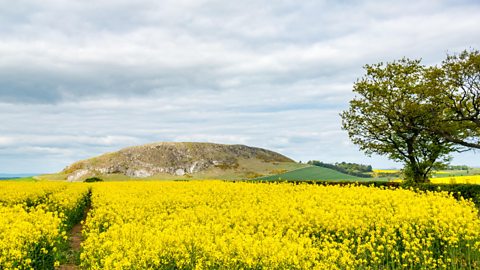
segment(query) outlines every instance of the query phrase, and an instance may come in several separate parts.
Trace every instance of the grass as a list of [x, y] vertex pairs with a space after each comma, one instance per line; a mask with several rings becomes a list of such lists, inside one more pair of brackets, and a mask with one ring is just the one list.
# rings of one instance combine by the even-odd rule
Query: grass
[[340, 180], [347, 181], [371, 181], [373, 178], [362, 178], [342, 173], [335, 170], [322, 167], [314, 166], [303, 168], [284, 173], [271, 176], [256, 178], [256, 180], [265, 180], [269, 181], [278, 180], [289, 180], [293, 181], [312, 180], [329, 180], [336, 181]]
[[67, 177], [67, 175], [62, 173], [57, 173], [55, 174], [44, 174], [36, 176], [35, 175], [35, 179], [41, 180], [56, 181], [65, 181]]
[[[249, 179], [260, 176], [277, 175], [279, 172], [296, 170], [310, 166], [310, 165], [292, 162], [268, 162], [258, 159], [251, 160], [239, 158], [238, 160], [239, 168], [234, 168], [224, 169], [215, 167], [211, 167], [210, 169], [192, 174], [188, 174], [182, 176], [163, 173], [143, 178], [135, 178], [120, 174], [97, 175], [97, 176], [105, 181], [155, 180], [194, 180], [208, 179], [231, 180], [240, 180]], [[61, 173], [55, 174], [46, 174], [37, 176], [39, 180], [61, 181], [65, 181], [68, 175]]]
[[[143, 178], [134, 178], [121, 174], [99, 175], [105, 181], [166, 180], [200, 180], [207, 179], [230, 180], [264, 180], [271, 181], [275, 180], [298, 181], [316, 180], [337, 181], [388, 181], [397, 180], [401, 178], [398, 174], [400, 170], [374, 170], [375, 172], [390, 173], [395, 175], [387, 175], [370, 178], [363, 178], [349, 175], [327, 168], [298, 163], [288, 162], [264, 162], [260, 160], [245, 160], [239, 159], [239, 168], [235, 169], [224, 169], [212, 167], [208, 170], [189, 175], [179, 176], [165, 173]], [[469, 176], [480, 175], [480, 168], [467, 170], [447, 170], [434, 172], [432, 182], [444, 183], [438, 178], [448, 178], [448, 183], [460, 183], [467, 182], [472, 183], [477, 181], [462, 181]], [[57, 173], [59, 174], [49, 174], [32, 177], [18, 178], [11, 180], [18, 181], [31, 181], [42, 180], [65, 181], [67, 174]], [[449, 181], [453, 177], [459, 177], [458, 181]]]
[[434, 178], [441, 178], [453, 176], [467, 176], [480, 175], [480, 168], [471, 168], [473, 169], [465, 170], [444, 170], [435, 172], [433, 175]]
[[31, 176], [33, 177], [28, 177], [12, 178], [1, 178], [0, 181], [18, 181], [31, 182], [36, 181], [38, 180], [34, 177], [36, 176]]

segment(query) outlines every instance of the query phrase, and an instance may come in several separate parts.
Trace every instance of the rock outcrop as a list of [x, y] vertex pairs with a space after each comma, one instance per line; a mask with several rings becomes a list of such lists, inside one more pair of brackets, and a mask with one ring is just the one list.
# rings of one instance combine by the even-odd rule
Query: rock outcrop
[[267, 163], [278, 162], [294, 162], [294, 161], [278, 153], [260, 148], [250, 147], [243, 145], [230, 145], [207, 143], [191, 143], [187, 142], [181, 143], [163, 142], [125, 148], [117, 152], [110, 153], [89, 159], [77, 162], [65, 168], [62, 173], [67, 174], [67, 181], [80, 181], [93, 176], [112, 174], [122, 174], [127, 176], [140, 178], [153, 176], [161, 174], [166, 174], [180, 176], [193, 174], [213, 168], [219, 168], [223, 170], [233, 170], [238, 169], [241, 165], [239, 161], [254, 160]]

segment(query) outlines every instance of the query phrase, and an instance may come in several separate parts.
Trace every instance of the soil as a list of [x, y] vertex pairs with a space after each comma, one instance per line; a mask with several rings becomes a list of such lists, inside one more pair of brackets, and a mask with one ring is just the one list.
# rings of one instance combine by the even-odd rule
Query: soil
[[[82, 221], [73, 226], [73, 227], [69, 233], [70, 236], [69, 241], [70, 251], [71, 249], [72, 254], [79, 253], [81, 248], [81, 244], [83, 241], [82, 234], [83, 228], [83, 221], [84, 223], [90, 208], [91, 207], [87, 207], [84, 212], [84, 217], [83, 215]], [[77, 265], [73, 263], [69, 263], [67, 264], [63, 264], [56, 268], [56, 269], [61, 270], [76, 270], [81, 268]]]
[[83, 224], [79, 223], [80, 224], [77, 224], [72, 228], [70, 236], [70, 248], [75, 251], [80, 251], [82, 240], [82, 236]]

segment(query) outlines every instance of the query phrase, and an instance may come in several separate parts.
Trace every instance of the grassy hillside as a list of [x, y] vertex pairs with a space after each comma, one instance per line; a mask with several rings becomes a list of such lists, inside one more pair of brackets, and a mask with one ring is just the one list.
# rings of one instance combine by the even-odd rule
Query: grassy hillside
[[[132, 177], [117, 173], [118, 174], [99, 174], [98, 177], [106, 181], [119, 181], [142, 180], [197, 180], [208, 179], [231, 180], [243, 180], [256, 178], [262, 176], [275, 175], [280, 173], [304, 168], [309, 165], [292, 162], [276, 162], [266, 163], [259, 160], [252, 160], [238, 159], [239, 167], [229, 169], [213, 168], [200, 172], [184, 175], [173, 175], [166, 173], [140, 178]], [[60, 173], [55, 174], [48, 174], [36, 176], [37, 180], [64, 181], [68, 175]]]
[[278, 153], [264, 149], [242, 145], [231, 145], [208, 143], [180, 142], [162, 142], [125, 148], [117, 151], [74, 163], [58, 174], [42, 176], [41, 178], [67, 179], [69, 181], [80, 181], [92, 177], [97, 177], [108, 180], [152, 179], [159, 180], [208, 179], [221, 179], [230, 180], [251, 179], [268, 175], [274, 175], [306, 166], [302, 164], [298, 164], [291, 159]]
[[[240, 168], [229, 169], [215, 168], [211, 168], [205, 171], [195, 173], [186, 175], [172, 175], [167, 173], [157, 174], [151, 176], [140, 178], [127, 176], [123, 174], [109, 174], [99, 175], [97, 176], [105, 181], [123, 181], [156, 180], [210, 180], [214, 179], [223, 180], [241, 180], [252, 179], [264, 175], [273, 175], [279, 172], [296, 170], [300, 168], [303, 168], [308, 165], [303, 164], [287, 162], [263, 163], [259, 161], [251, 160], [239, 160]], [[56, 174], [46, 175], [40, 176], [41, 179], [46, 180], [63, 180], [66, 175]]]
[[265, 177], [257, 178], [259, 180], [267, 180], [271, 181], [276, 180], [290, 180], [294, 181], [309, 180], [332, 180], [339, 181], [337, 180], [354, 181], [371, 181], [371, 178], [362, 178], [346, 174], [341, 173], [332, 169], [325, 168], [323, 167], [313, 166], [295, 170], [280, 174]]

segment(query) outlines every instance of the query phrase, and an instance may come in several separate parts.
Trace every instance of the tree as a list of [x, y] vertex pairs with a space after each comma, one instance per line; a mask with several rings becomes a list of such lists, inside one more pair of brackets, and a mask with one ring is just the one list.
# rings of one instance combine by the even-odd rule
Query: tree
[[434, 133], [443, 137], [448, 141], [455, 144], [460, 145], [467, 149], [480, 149], [480, 52], [475, 50], [469, 51], [466, 50], [457, 55], [449, 55], [443, 62], [441, 66], [430, 69], [428, 76], [430, 80], [432, 89], [436, 89], [432, 93], [435, 97], [435, 102], [444, 109], [443, 114], [439, 115], [440, 119], [437, 120], [435, 124], [430, 126], [430, 130]]
[[422, 182], [427, 182], [433, 167], [438, 167], [450, 160], [448, 154], [455, 149], [451, 143], [447, 141], [445, 137], [426, 128], [437, 122], [443, 113], [444, 109], [436, 103], [438, 97], [432, 93], [432, 82], [427, 74], [432, 74], [434, 71], [421, 65], [419, 60], [404, 59], [384, 64], [365, 65], [366, 74], [354, 84], [353, 90], [357, 95], [350, 103], [349, 109], [341, 113], [343, 129], [347, 130], [350, 138], [357, 145], [368, 155], [374, 154], [387, 155], [390, 159], [405, 163], [404, 173], [406, 180], [417, 183]]

